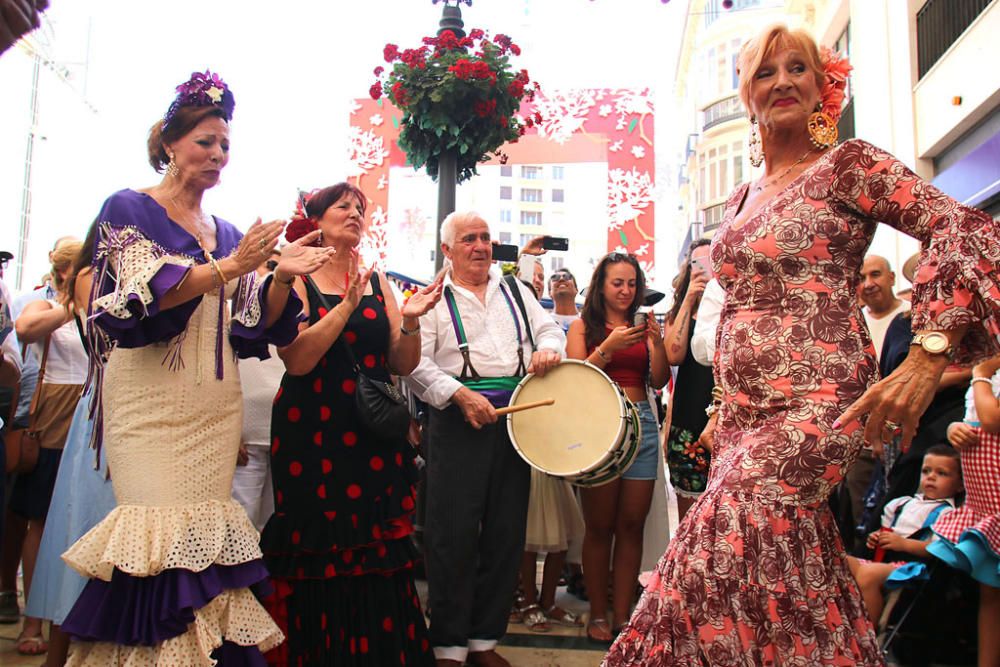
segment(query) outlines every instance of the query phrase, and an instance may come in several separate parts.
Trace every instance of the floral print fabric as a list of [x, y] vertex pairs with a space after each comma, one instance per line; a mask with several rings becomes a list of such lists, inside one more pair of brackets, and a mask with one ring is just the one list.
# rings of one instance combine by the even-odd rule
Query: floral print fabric
[[895, 158], [863, 141], [852, 139], [822, 156], [737, 229], [732, 223], [749, 187], [738, 187], [727, 203], [725, 217], [711, 249], [715, 270], [728, 295], [717, 334], [716, 383], [725, 390], [710, 477], [704, 494], [685, 517], [631, 619], [604, 662], [608, 666], [884, 665], [859, 593], [847, 567], [837, 529], [825, 502], [862, 447], [862, 428], [858, 422], [833, 430], [835, 419], [879, 377], [871, 343], [855, 298], [858, 272], [878, 222], [884, 222], [921, 240], [923, 250], [914, 288], [913, 330], [970, 327], [957, 352], [962, 363], [996, 353], [1000, 302], [1000, 233], [991, 217], [956, 202], [917, 177]]

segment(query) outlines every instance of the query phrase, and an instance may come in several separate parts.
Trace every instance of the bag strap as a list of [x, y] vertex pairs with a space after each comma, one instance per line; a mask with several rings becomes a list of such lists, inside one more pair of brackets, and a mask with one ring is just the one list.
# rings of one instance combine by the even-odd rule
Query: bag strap
[[[330, 312], [333, 308], [326, 296], [322, 293], [310, 275], [307, 274], [303, 276], [308, 288], [314, 291], [323, 308]], [[344, 338], [342, 329], [341, 335], [337, 337], [337, 342], [341, 343], [349, 361], [355, 373], [361, 372], [359, 364], [350, 346]], [[344, 330], [347, 326], [347, 320], [344, 324]]]
[[45, 372], [51, 339], [51, 334], [46, 336], [35, 389], [29, 409], [29, 421], [28, 430], [34, 432], [37, 420], [37, 409], [44, 380]]
[[526, 310], [523, 298], [517, 279], [513, 276], [509, 274], [503, 277], [503, 281], [507, 284], [512, 295], [521, 313], [523, 320], [528, 340], [531, 345], [532, 351], [537, 351], [537, 347], [534, 341], [530, 323]]

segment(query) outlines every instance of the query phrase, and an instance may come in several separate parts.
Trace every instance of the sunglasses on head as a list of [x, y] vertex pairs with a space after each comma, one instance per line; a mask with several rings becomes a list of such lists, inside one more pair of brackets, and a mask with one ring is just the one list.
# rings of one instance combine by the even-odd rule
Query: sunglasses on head
[[550, 282], [565, 281], [575, 281], [574, 277], [570, 273], [566, 272], [558, 272], [553, 274], [550, 278]]
[[607, 255], [608, 259], [612, 262], [626, 261], [632, 258], [634, 256], [630, 253], [612, 252]]

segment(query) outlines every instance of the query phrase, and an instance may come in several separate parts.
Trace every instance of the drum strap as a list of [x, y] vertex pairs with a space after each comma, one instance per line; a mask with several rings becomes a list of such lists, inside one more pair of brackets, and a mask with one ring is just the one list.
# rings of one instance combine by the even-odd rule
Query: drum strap
[[[458, 346], [459, 351], [463, 359], [463, 365], [461, 373], [458, 379], [464, 383], [468, 380], [477, 380], [481, 377], [472, 364], [471, 360], [468, 340], [454, 294], [449, 285], [444, 290], [444, 295], [452, 322]], [[522, 334], [521, 322], [517, 314], [509, 292], [505, 285], [501, 282], [499, 289], [504, 297], [514, 323], [518, 342], [517, 350], [518, 362], [516, 376], [523, 376], [527, 373], [524, 358], [524, 344]], [[530, 325], [525, 315], [525, 328], [529, 329]]]

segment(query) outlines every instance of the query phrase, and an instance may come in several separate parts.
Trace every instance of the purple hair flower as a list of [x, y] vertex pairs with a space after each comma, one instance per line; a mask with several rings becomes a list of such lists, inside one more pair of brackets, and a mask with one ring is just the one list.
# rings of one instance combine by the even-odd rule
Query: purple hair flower
[[232, 119], [235, 103], [233, 95], [226, 84], [218, 75], [207, 70], [203, 73], [194, 71], [189, 80], [177, 86], [176, 90], [177, 95], [164, 116], [163, 124], [164, 128], [169, 124], [179, 108], [186, 106], [219, 106], [223, 111], [228, 122]]

